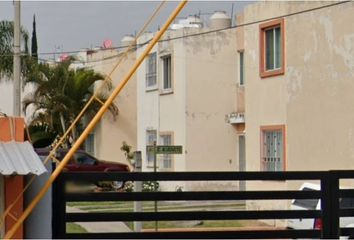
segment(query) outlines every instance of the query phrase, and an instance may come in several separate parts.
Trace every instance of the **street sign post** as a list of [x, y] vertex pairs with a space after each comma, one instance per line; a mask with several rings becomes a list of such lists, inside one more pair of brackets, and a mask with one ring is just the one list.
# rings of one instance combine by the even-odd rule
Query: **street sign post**
[[[156, 174], [157, 166], [157, 154], [181, 154], [183, 153], [183, 149], [182, 146], [178, 145], [156, 145], [156, 141], [155, 140], [153, 145], [146, 146], [146, 149], [148, 153], [153, 153], [154, 155], [154, 171]], [[158, 229], [158, 221], [155, 221], [155, 230], [157, 233]], [[157, 212], [157, 202], [156, 200], [154, 206], [155, 212]], [[157, 191], [156, 187], [156, 183], [155, 186], [155, 190], [154, 188], [155, 193]]]
[[[156, 148], [156, 154], [182, 154], [183, 150], [182, 146], [178, 145], [157, 145]], [[147, 152], [154, 152], [155, 150], [155, 146], [151, 145], [153, 146], [147, 146]]]

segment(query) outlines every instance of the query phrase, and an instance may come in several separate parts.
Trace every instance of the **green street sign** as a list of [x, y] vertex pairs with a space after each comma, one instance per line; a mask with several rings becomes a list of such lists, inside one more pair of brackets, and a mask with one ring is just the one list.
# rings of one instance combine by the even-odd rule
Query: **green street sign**
[[[156, 148], [156, 154], [182, 154], [183, 150], [182, 146], [178, 145], [175, 146], [171, 145], [157, 145]], [[147, 146], [147, 152], [154, 152], [154, 146]]]

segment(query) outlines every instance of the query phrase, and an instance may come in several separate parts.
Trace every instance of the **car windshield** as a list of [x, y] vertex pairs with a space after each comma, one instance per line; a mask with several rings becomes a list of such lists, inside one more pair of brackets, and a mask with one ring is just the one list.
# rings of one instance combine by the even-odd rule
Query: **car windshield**
[[[294, 203], [293, 204], [300, 207], [308, 209], [315, 210], [318, 203], [319, 199], [295, 199]], [[306, 188], [307, 187], [303, 188], [303, 191], [314, 191], [314, 189]]]
[[81, 153], [75, 153], [74, 157], [77, 163], [80, 164], [91, 165], [95, 165], [96, 161], [97, 160], [93, 158], [88, 155]]

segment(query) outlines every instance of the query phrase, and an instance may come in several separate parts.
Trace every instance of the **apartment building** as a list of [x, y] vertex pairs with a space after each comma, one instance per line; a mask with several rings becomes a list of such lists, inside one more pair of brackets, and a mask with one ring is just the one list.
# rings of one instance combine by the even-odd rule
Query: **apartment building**
[[[136, 79], [134, 75], [119, 95], [114, 102], [119, 110], [118, 116], [114, 117], [109, 111], [105, 113], [102, 119], [86, 140], [85, 145], [87, 151], [100, 159], [109, 161], [126, 162], [126, 158], [124, 152], [120, 150], [123, 140], [135, 150], [137, 145], [136, 140], [137, 119], [136, 112], [137, 107], [136, 96]], [[83, 49], [77, 56], [77, 60], [72, 66], [78, 68], [83, 67], [92, 69], [107, 76], [113, 71], [111, 78], [113, 88], [117, 86], [127, 72], [128, 72], [135, 61], [136, 56], [134, 48], [126, 53], [127, 48], [130, 44], [134, 44], [134, 38], [130, 36], [126, 36], [122, 39], [120, 49], [109, 48]], [[99, 87], [99, 82], [96, 87]], [[106, 92], [108, 97], [109, 92]]]
[[[184, 153], [173, 155], [157, 155], [157, 161], [158, 171], [238, 171], [237, 152], [237, 138], [235, 127], [227, 123], [225, 116], [235, 111], [237, 73], [235, 68], [237, 55], [235, 48], [236, 36], [234, 30], [218, 31], [214, 33], [202, 34], [208, 31], [231, 26], [230, 19], [222, 12], [216, 12], [211, 18], [208, 28], [195, 16], [191, 16], [173, 25], [154, 48], [146, 59], [143, 66], [137, 70], [137, 127], [137, 133], [138, 149], [142, 151], [143, 165], [143, 171], [153, 171], [154, 154], [146, 151], [146, 146], [151, 145], [155, 142], [159, 145], [182, 145]], [[172, 190], [176, 187], [203, 189], [213, 187], [213, 182], [207, 185], [179, 183], [163, 186]], [[143, 44], [153, 37], [153, 33], [147, 33], [138, 39], [138, 44]], [[139, 56], [145, 47], [140, 47], [137, 52]], [[230, 183], [223, 183], [234, 187]], [[186, 36], [196, 34], [192, 37]]]
[[[246, 170], [251, 171], [289, 171], [343, 169], [352, 169], [354, 165], [353, 131], [354, 125], [353, 98], [354, 82], [354, 28], [349, 23], [354, 21], [354, 3], [314, 2], [273, 2], [265, 1], [246, 6], [238, 24], [255, 22], [242, 28], [244, 38], [244, 72], [246, 131]], [[297, 188], [302, 183], [278, 182], [258, 182], [246, 184], [249, 190], [269, 187], [282, 189]], [[262, 204], [248, 205], [254, 208], [264, 207], [273, 208], [274, 203]]]

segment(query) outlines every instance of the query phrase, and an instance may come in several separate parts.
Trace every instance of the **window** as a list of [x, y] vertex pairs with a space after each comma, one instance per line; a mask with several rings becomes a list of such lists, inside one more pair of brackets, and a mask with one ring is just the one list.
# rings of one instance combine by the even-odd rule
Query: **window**
[[285, 126], [271, 126], [269, 127], [262, 127], [261, 130], [261, 171], [285, 171]]
[[171, 55], [167, 55], [167, 56], [162, 57], [163, 67], [163, 84], [162, 89], [164, 90], [171, 89], [172, 87], [171, 70]]
[[155, 88], [156, 86], [156, 51], [155, 53], [151, 53], [148, 57], [146, 63], [146, 87], [149, 88]]
[[243, 51], [239, 51], [239, 86], [244, 86], [244, 53]]
[[279, 19], [260, 25], [260, 73], [261, 77], [267, 77], [284, 74], [284, 19]]
[[[160, 157], [160, 163], [159, 165], [161, 169], [171, 169], [172, 167], [172, 155], [170, 154], [162, 154]], [[160, 144], [163, 145], [172, 145], [172, 134], [170, 133], [161, 133], [160, 136]]]
[[91, 155], [95, 156], [95, 137], [94, 133], [90, 133], [87, 138], [85, 142], [85, 151]]
[[[151, 146], [154, 145], [154, 141], [155, 143], [157, 139], [157, 135], [156, 130], [147, 130], [146, 133], [146, 144], [147, 146]], [[146, 151], [147, 165], [151, 167], [153, 166], [154, 160], [154, 156], [155, 158], [154, 152], [150, 152]]]

